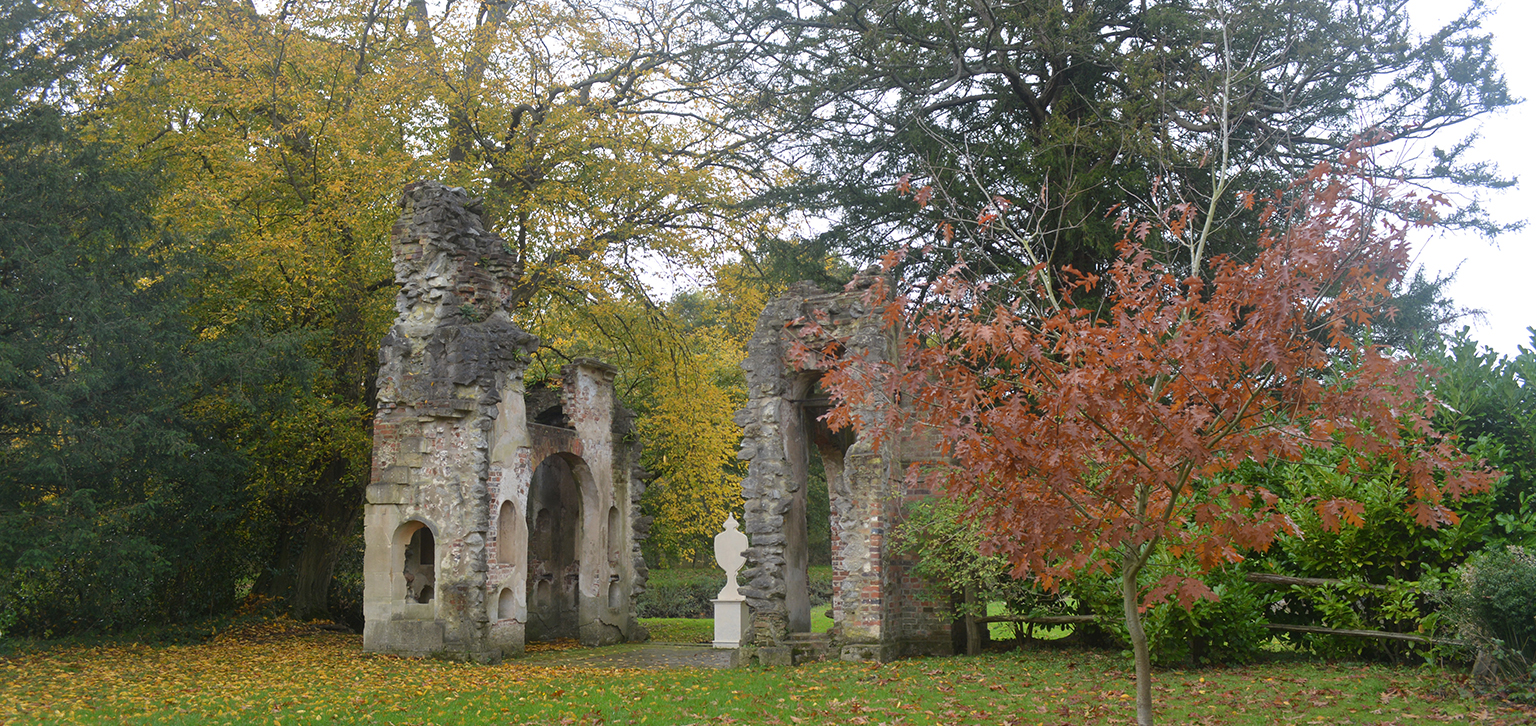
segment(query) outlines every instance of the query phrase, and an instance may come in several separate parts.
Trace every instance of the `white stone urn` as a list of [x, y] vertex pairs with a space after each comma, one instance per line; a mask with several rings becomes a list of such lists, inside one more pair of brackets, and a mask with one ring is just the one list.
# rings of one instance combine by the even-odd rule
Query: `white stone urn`
[[713, 644], [714, 648], [731, 649], [739, 648], [744, 627], [749, 617], [749, 608], [736, 580], [738, 571], [745, 563], [745, 551], [749, 544], [747, 535], [738, 529], [739, 525], [732, 513], [724, 523], [724, 530], [715, 536], [714, 545], [717, 562], [727, 575], [727, 582], [713, 601], [715, 616], [714, 622], [715, 632]]

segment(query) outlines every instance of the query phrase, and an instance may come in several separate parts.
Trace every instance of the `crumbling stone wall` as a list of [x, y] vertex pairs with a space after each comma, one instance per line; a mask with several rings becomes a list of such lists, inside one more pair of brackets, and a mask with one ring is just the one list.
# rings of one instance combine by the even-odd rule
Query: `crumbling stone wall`
[[[634, 615], [634, 595], [643, 587], [645, 571], [634, 556], [646, 524], [638, 516], [638, 449], [627, 440], [629, 417], [612, 394], [613, 369], [597, 361], [579, 360], [564, 369], [559, 398], [573, 429], [532, 423], [524, 397], [524, 370], [539, 341], [513, 324], [505, 307], [517, 280], [514, 259], [501, 239], [485, 230], [478, 202], [460, 189], [422, 181], [406, 187], [400, 202], [402, 213], [391, 234], [398, 294], [396, 322], [381, 343], [373, 468], [365, 509], [365, 649], [418, 656], [437, 653], [490, 661], [523, 651], [528, 613], [528, 496], [536, 468], [553, 455], [579, 476], [571, 520], [561, 523], [573, 536], [577, 632], [592, 645], [645, 637]], [[422, 528], [430, 531], [430, 564], [422, 562]], [[431, 592], [423, 595], [423, 577], [431, 577]]]
[[[739, 458], [749, 461], [742, 492], [746, 501], [745, 530], [750, 540], [742, 589], [752, 613], [743, 654], [767, 662], [789, 662], [791, 634], [809, 630], [805, 506], [809, 455], [821, 455], [829, 487], [833, 571], [832, 646], [844, 660], [884, 660], [913, 654], [949, 654], [952, 650], [945, 598], [910, 573], [911, 565], [889, 547], [887, 538], [909, 503], [929, 493], [908, 490], [904, 476], [908, 464], [933, 459], [934, 447], [911, 437], [891, 437], [877, 444], [872, 437], [829, 430], [818, 418], [830, 403], [817, 385], [818, 374], [795, 361], [796, 340], [818, 349], [836, 342], [848, 356], [891, 361], [898, 353], [895, 332], [885, 326], [867, 298], [875, 277], [866, 273], [844, 291], [829, 293], [802, 282], [768, 305], [760, 317], [745, 362], [749, 404], [735, 415], [745, 434]], [[807, 324], [815, 321], [822, 332], [809, 338]]]

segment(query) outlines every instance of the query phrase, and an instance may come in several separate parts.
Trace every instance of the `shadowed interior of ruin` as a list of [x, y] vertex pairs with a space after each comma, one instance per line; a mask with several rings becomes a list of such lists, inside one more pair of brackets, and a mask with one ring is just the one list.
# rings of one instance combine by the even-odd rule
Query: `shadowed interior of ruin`
[[579, 634], [579, 580], [580, 564], [577, 544], [580, 538], [582, 504], [579, 486], [568, 455], [552, 455], [541, 462], [534, 472], [529, 493], [527, 521], [528, 533], [528, 591], [526, 638], [530, 641], [545, 641], [560, 638], [577, 638]]
[[564, 409], [561, 388], [550, 381], [544, 381], [530, 386], [525, 394], [525, 404], [529, 422], [558, 428], [571, 429], [572, 425]]
[[[829, 517], [835, 517], [840, 494], [847, 498], [842, 481], [845, 454], [852, 443], [851, 431], [833, 432], [822, 419], [831, 406], [830, 396], [818, 385], [819, 374], [805, 372], [795, 383], [790, 400], [795, 413], [785, 427], [786, 446], [793, 485], [791, 507], [785, 518], [786, 599], [789, 632], [810, 632], [811, 626], [809, 568], [812, 557], [809, 519], [810, 514], [809, 499], [812, 475], [818, 467], [824, 477], [830, 508]], [[831, 557], [836, 558], [837, 522], [829, 521]], [[838, 618], [840, 596], [834, 583], [833, 620]]]

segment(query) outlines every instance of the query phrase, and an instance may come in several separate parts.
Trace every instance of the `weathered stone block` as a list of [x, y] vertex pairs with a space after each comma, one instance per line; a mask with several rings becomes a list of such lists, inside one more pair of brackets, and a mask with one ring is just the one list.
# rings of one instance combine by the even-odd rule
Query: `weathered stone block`
[[[379, 505], [388, 504], [407, 504], [410, 499], [410, 490], [407, 486], [388, 483], [371, 484], [367, 487], [366, 496], [366, 503]], [[401, 467], [392, 467], [386, 474], [393, 472], [405, 473], [405, 469]]]
[[789, 667], [793, 665], [793, 649], [787, 646], [774, 646], [770, 647], [758, 647], [752, 650], [752, 655], [760, 666], [769, 667]]
[[382, 470], [378, 483], [385, 485], [403, 485], [409, 483], [409, 467], [405, 465], [392, 465]]

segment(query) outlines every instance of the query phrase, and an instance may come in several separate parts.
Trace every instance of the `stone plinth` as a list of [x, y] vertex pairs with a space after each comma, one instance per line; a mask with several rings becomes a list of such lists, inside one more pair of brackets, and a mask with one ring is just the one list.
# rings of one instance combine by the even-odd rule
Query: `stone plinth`
[[714, 605], [714, 634], [713, 647], [720, 649], [732, 649], [741, 647], [742, 634], [750, 619], [750, 609], [744, 597], [735, 600], [716, 599], [712, 601]]
[[745, 552], [749, 544], [747, 536], [738, 529], [738, 524], [733, 514], [728, 516], [722, 531], [713, 539], [717, 563], [726, 573], [727, 580], [714, 602], [714, 648], [740, 648], [743, 631], [750, 620], [750, 611], [745, 598], [739, 591], [737, 572], [746, 563]]

